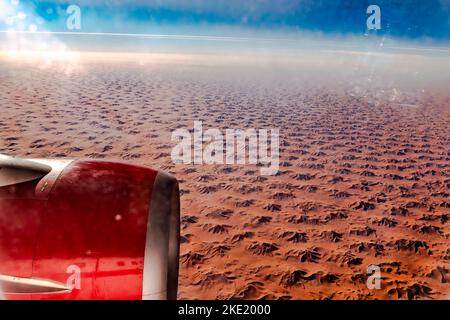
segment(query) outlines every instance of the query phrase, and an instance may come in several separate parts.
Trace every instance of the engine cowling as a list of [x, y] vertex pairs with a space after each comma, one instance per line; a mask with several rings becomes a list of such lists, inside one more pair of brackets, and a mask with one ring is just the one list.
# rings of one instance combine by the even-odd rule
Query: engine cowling
[[0, 295], [7, 299], [176, 299], [178, 278], [180, 211], [178, 182], [172, 176], [149, 168], [114, 162], [87, 160], [24, 160], [0, 156]]

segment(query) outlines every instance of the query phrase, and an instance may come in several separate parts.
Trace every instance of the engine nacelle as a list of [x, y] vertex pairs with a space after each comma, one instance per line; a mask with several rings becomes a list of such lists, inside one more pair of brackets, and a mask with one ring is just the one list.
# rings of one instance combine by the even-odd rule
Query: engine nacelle
[[176, 299], [178, 282], [180, 211], [178, 182], [172, 176], [149, 168], [113, 162], [88, 160], [23, 160], [0, 155], [0, 297], [10, 299]]

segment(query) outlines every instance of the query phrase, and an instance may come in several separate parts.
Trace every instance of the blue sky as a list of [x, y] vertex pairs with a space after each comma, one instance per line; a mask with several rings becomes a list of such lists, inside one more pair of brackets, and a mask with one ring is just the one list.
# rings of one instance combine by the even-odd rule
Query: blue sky
[[282, 30], [319, 32], [325, 34], [362, 34], [366, 32], [367, 6], [373, 4], [380, 6], [382, 15], [382, 28], [377, 34], [409, 39], [429, 39], [441, 41], [450, 41], [450, 0], [373, 0], [369, 1], [361, 0], [209, 0], [140, 0], [124, 1], [112, 0], [44, 1], [33, 0], [29, 1], [21, 1], [21, 5], [42, 18], [47, 29], [65, 31], [65, 10], [69, 4], [78, 4], [82, 10], [83, 32], [147, 32], [146, 25], [180, 26], [180, 33], [184, 31], [181, 27], [186, 25], [197, 27], [197, 33], [207, 30], [207, 26], [223, 26], [275, 31]]

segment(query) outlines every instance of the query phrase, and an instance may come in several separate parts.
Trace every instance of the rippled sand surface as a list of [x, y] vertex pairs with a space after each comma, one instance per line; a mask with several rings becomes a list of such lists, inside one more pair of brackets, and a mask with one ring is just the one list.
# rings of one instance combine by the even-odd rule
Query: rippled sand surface
[[[383, 64], [384, 77], [361, 69], [366, 58], [335, 58], [331, 70], [318, 63], [314, 69], [306, 60], [291, 66], [273, 61], [266, 63], [256, 61], [250, 65], [234, 59], [223, 62], [179, 58], [172, 61], [115, 58], [110, 60], [92, 57], [72, 68], [69, 64], [38, 65], [34, 62], [0, 59], [0, 153], [27, 157], [86, 158], [120, 160], [162, 169], [174, 173], [181, 183], [182, 201], [182, 234], [179, 299], [240, 299], [448, 299], [450, 295], [450, 199], [450, 94], [433, 83], [418, 77], [416, 86], [397, 86], [395, 75], [406, 71], [408, 62]], [[260, 176], [259, 167], [251, 165], [174, 165], [171, 160], [171, 131], [180, 128], [193, 128], [193, 121], [203, 121], [204, 128], [233, 129], [257, 128], [280, 128], [280, 172], [274, 176]], [[366, 268], [372, 264], [379, 265], [382, 273], [382, 287], [378, 290], [368, 290]], [[426, 60], [415, 57], [409, 65], [428, 70]], [[416, 78], [405, 72], [402, 83], [414, 82]], [[355, 60], [351, 69], [347, 67], [348, 60]]]

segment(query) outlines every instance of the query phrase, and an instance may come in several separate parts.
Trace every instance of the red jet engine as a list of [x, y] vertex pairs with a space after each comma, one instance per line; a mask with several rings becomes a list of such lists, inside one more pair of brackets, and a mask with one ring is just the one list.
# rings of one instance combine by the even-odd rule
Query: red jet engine
[[0, 299], [74, 299], [81, 300], [96, 299], [132, 300], [149, 299], [176, 299], [178, 282], [180, 218], [179, 190], [177, 180], [168, 174], [144, 167], [112, 162], [88, 160], [25, 160], [0, 155]]

